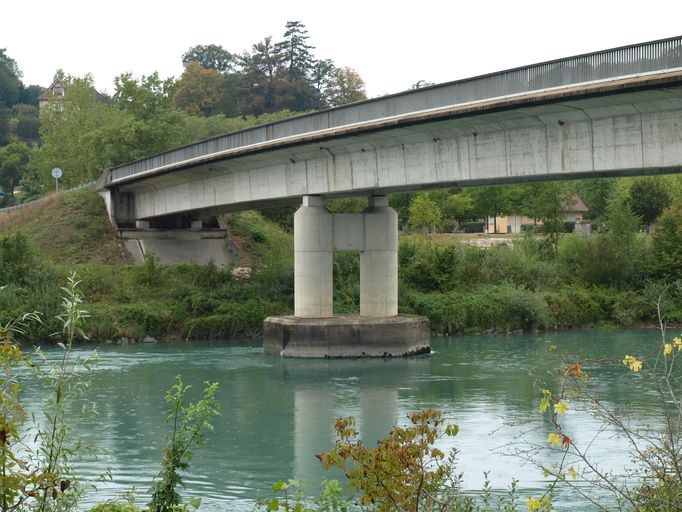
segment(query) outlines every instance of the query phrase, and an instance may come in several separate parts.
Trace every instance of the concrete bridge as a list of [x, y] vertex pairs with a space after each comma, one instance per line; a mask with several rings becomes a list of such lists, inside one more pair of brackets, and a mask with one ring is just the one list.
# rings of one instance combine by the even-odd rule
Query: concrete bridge
[[[334, 250], [361, 251], [361, 317], [364, 323], [394, 322], [397, 314], [397, 218], [383, 196], [399, 191], [561, 179], [679, 172], [682, 167], [682, 36], [562, 59], [416, 90], [318, 112], [197, 143], [105, 171], [98, 184], [113, 222], [120, 227], [200, 227], [203, 220], [219, 213], [293, 203], [303, 204], [295, 216], [295, 317], [275, 324], [281, 344], [271, 351], [285, 354], [305, 319], [314, 319], [313, 331], [324, 323], [315, 319], [332, 317], [331, 258]], [[370, 197], [367, 211], [353, 216], [332, 215], [323, 207], [322, 199], [362, 195]], [[418, 342], [394, 347], [374, 341], [380, 355], [422, 350]], [[357, 355], [361, 352], [335, 351], [328, 336], [319, 351], [304, 348], [305, 355]], [[359, 347], [366, 347], [361, 328], [354, 324], [343, 332], [356, 332]], [[405, 332], [405, 325], [396, 328], [396, 333]]]

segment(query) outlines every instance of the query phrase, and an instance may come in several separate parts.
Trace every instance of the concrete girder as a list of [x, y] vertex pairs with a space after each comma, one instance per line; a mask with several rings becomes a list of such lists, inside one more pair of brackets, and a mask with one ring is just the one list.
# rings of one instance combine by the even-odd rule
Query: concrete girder
[[462, 186], [520, 181], [666, 172], [678, 172], [682, 164], [682, 88], [670, 88], [663, 91], [651, 91], [651, 101], [647, 101], [649, 90], [538, 105], [437, 120], [427, 123], [276, 149], [213, 162], [167, 174], [151, 175], [146, 180], [120, 184], [112, 193], [133, 192], [136, 216], [141, 219], [181, 212], [202, 211], [221, 212], [293, 202], [302, 196], [311, 194], [338, 197], [458, 185]]

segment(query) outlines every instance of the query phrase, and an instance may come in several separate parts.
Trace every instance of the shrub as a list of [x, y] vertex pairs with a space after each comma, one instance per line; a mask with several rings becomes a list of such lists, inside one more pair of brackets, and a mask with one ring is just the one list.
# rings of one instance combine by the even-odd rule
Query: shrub
[[148, 335], [160, 338], [178, 332], [183, 323], [183, 318], [187, 317], [187, 311], [179, 304], [154, 301], [142, 301], [129, 304], [117, 305], [112, 305], [101, 302], [95, 303], [90, 306], [93, 316], [88, 326], [88, 333], [92, 340], [101, 341], [124, 337], [141, 339]]
[[26, 286], [32, 284], [32, 279], [39, 264], [35, 251], [30, 247], [26, 237], [20, 232], [15, 232], [6, 236], [0, 237], [0, 286], [10, 284], [21, 286]]
[[190, 319], [185, 325], [184, 338], [189, 339], [215, 339], [245, 336], [254, 336], [262, 332], [262, 324], [268, 314], [272, 314], [276, 308], [269, 307], [270, 305], [256, 299], [252, 299], [243, 303], [231, 302], [224, 303], [216, 310], [216, 314]]
[[595, 294], [590, 290], [577, 285], [563, 287], [558, 290], [545, 293], [545, 300], [551, 313], [556, 327], [561, 328], [569, 328], [585, 326], [594, 326], [604, 321], [603, 310]]
[[460, 243], [447, 244], [427, 243], [421, 244], [413, 241], [400, 244], [399, 252], [404, 251], [399, 257], [401, 264], [400, 270], [406, 282], [414, 285], [418, 288], [425, 291], [434, 290], [444, 291], [467, 285], [478, 279], [482, 271], [483, 255], [481, 249]]
[[489, 249], [485, 250], [485, 259], [482, 268], [483, 280], [488, 283], [493, 284], [511, 283], [530, 290], [557, 286], [560, 276], [555, 262], [543, 260], [535, 253], [526, 251], [521, 244], [513, 247], [501, 246], [494, 246]]
[[411, 426], [405, 427], [396, 426], [385, 439], [380, 440], [376, 448], [370, 449], [356, 439], [357, 435], [352, 418], [336, 419], [335, 428], [338, 440], [333, 450], [317, 455], [324, 469], [339, 468], [348, 477], [351, 488], [360, 493], [359, 506], [371, 506], [380, 511], [429, 509], [443, 503], [460, 499], [460, 483], [452, 466], [452, 461], [448, 461], [444, 453], [433, 445], [441, 438], [457, 435], [458, 426], [446, 424], [441, 414], [435, 411], [424, 411], [410, 415]]
[[407, 313], [419, 314], [430, 318], [432, 332], [443, 334], [454, 334], [471, 330], [479, 332], [488, 330], [507, 331], [537, 329], [546, 329], [554, 326], [554, 320], [549, 308], [542, 295], [511, 284], [503, 285], [483, 285], [466, 292], [438, 293], [429, 293], [407, 292], [401, 299], [401, 310]]
[[[167, 415], [167, 421], [172, 427], [168, 433], [161, 463], [162, 468], [150, 490], [151, 498], [149, 505], [150, 512], [170, 512], [174, 510], [188, 510], [180, 507], [181, 497], [176, 489], [184, 485], [180, 471], [186, 471], [192, 458], [192, 450], [195, 446], [202, 447], [204, 443], [204, 432], [213, 430], [211, 422], [219, 412], [220, 403], [216, 397], [218, 383], [205, 382], [202, 399], [195, 403], [188, 403], [184, 397], [191, 386], [185, 386], [178, 374], [172, 388], [166, 393], [165, 400], [171, 405]], [[194, 500], [191, 504], [194, 508], [198, 508], [200, 501]]]
[[259, 226], [255, 226], [250, 229], [250, 234], [253, 241], [259, 243], [265, 243], [268, 239], [267, 231], [263, 228]]

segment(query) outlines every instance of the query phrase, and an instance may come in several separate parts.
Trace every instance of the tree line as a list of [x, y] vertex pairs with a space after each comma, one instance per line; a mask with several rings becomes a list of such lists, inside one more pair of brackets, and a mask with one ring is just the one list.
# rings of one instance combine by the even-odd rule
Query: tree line
[[649, 231], [663, 211], [673, 204], [677, 192], [682, 190], [682, 183], [675, 175], [664, 177], [607, 178], [526, 184], [489, 186], [458, 189], [444, 189], [428, 192], [396, 194], [393, 198], [393, 204], [400, 216], [402, 225], [408, 228], [430, 232], [442, 231], [451, 232], [464, 229], [468, 223], [485, 218], [497, 228], [501, 227], [497, 218], [508, 215], [521, 215], [535, 220], [538, 225], [528, 226], [534, 228], [551, 223], [561, 231], [564, 227], [564, 214], [577, 198], [581, 198], [589, 209], [584, 216], [585, 221], [596, 221], [597, 226], [607, 220], [615, 209], [624, 209], [636, 218], [636, 227]]
[[[180, 78], [162, 78], [155, 72], [139, 78], [125, 72], [114, 79], [114, 93], [108, 96], [96, 92], [92, 75], [77, 78], [60, 71], [54, 76], [62, 81], [64, 96], [48, 94], [46, 104], [39, 110], [37, 101], [42, 89], [37, 86], [24, 86], [18, 64], [0, 49], [0, 206], [28, 200], [48, 192], [54, 184], [49, 172], [55, 167], [63, 168], [62, 184], [67, 187], [95, 180], [105, 168], [148, 156], [184, 144], [286, 118], [299, 113], [365, 99], [364, 82], [354, 70], [336, 65], [331, 59], [316, 59], [304, 24], [299, 21], [289, 21], [279, 42], [268, 37], [253, 45], [250, 51], [233, 53], [216, 44], [192, 46], [182, 57], [184, 70]], [[14, 192], [20, 186], [22, 191], [20, 198], [14, 198]]]
[[36, 85], [25, 86], [22, 81], [23, 76], [15, 60], [8, 56], [5, 49], [0, 48], [0, 147], [8, 144], [13, 141], [21, 141], [27, 143], [37, 142], [38, 136], [38, 97], [42, 88]]
[[251, 51], [232, 53], [217, 45], [200, 45], [192, 47], [181, 57], [185, 68], [177, 84], [175, 99], [177, 107], [191, 115], [256, 115], [284, 110], [299, 111], [317, 110], [366, 99], [364, 83], [356, 71], [347, 67], [339, 67], [330, 59], [318, 59], [314, 56], [305, 25], [299, 21], [286, 22], [286, 29], [280, 41], [273, 41], [272, 36], [252, 45]]

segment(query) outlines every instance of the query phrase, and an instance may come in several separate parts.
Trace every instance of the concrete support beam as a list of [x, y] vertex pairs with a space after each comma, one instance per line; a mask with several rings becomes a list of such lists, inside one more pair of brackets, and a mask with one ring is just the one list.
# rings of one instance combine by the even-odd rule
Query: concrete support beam
[[[300, 358], [397, 357], [428, 353], [430, 349], [428, 318], [398, 314], [398, 257], [398, 214], [388, 206], [387, 196], [374, 196], [369, 199], [368, 207], [362, 214], [332, 214], [324, 208], [322, 198], [318, 196], [303, 196], [303, 203], [294, 216], [295, 274], [295, 317], [269, 317], [264, 321], [263, 344], [265, 354]], [[332, 256], [334, 250], [360, 252], [360, 315], [333, 316], [333, 303]]]
[[305, 318], [318, 318], [331, 317], [333, 313], [333, 277], [332, 260], [333, 250], [332, 215], [323, 205], [323, 199], [319, 196], [304, 196], [302, 205], [294, 215], [294, 272], [295, 316]]
[[389, 207], [386, 196], [374, 196], [370, 198], [368, 208], [361, 214], [332, 214], [324, 208], [322, 198], [318, 196], [304, 196], [302, 205], [294, 216], [295, 284], [295, 316], [303, 318], [324, 318], [333, 316], [333, 281], [332, 258], [334, 250], [360, 252], [360, 316], [383, 317], [394, 316], [398, 314], [397, 281], [398, 217], [396, 212]]
[[364, 222], [364, 247], [360, 254], [360, 316], [378, 317], [393, 316], [398, 315], [398, 214], [388, 206], [388, 200], [386, 196], [372, 196], [369, 201], [369, 205], [363, 214]]

